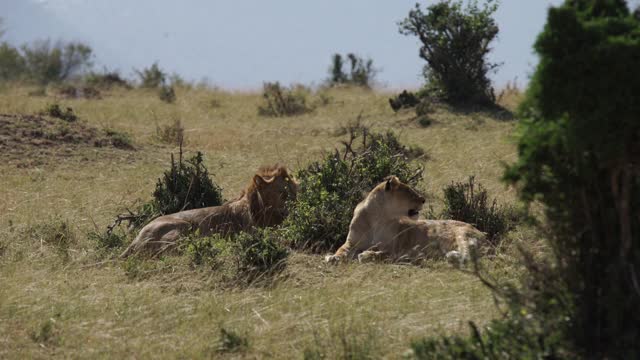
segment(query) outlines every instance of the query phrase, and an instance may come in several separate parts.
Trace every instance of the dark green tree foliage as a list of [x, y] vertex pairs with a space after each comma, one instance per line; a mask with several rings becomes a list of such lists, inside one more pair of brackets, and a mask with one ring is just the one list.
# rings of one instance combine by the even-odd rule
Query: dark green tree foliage
[[335, 84], [339, 84], [346, 83], [348, 79], [347, 74], [343, 71], [344, 62], [342, 56], [337, 53], [332, 56], [332, 64], [330, 68], [330, 72], [331, 76], [330, 79], [330, 83]]
[[485, 7], [479, 7], [477, 0], [470, 0], [465, 8], [462, 1], [453, 1], [445, 0], [429, 6], [424, 13], [418, 4], [399, 25], [401, 34], [417, 36], [422, 44], [419, 56], [427, 62], [424, 71], [429, 94], [453, 103], [492, 104], [495, 98], [488, 74], [500, 65], [487, 61], [487, 56], [491, 51], [490, 44], [497, 36], [499, 29], [492, 16], [497, 9], [497, 4], [492, 0], [487, 0]]
[[163, 215], [191, 209], [221, 205], [223, 201], [220, 187], [213, 183], [210, 178], [207, 170], [203, 163], [203, 154], [199, 152], [195, 156], [183, 162], [181, 156], [179, 160], [176, 164], [172, 157], [171, 168], [163, 173], [162, 177], [158, 179], [155, 190], [153, 194], [154, 199], [153, 204], [156, 211]]
[[[624, 0], [566, 1], [563, 6], [549, 10], [547, 25], [535, 44], [540, 61], [521, 109], [522, 127], [518, 150], [520, 159], [507, 172], [506, 179], [520, 186], [522, 197], [528, 201], [537, 200], [544, 204], [554, 237], [551, 243], [556, 259], [555, 266], [545, 274], [558, 277], [571, 295], [573, 306], [567, 310], [571, 328], [566, 334], [571, 343], [588, 357], [601, 358], [640, 358], [640, 241], [640, 101], [640, 22], [630, 14]], [[544, 286], [543, 282], [532, 286]]]
[[379, 134], [369, 133], [367, 128], [356, 126], [349, 128], [350, 141], [344, 142], [345, 148], [341, 154], [338, 150], [332, 154], [328, 154], [322, 161], [313, 163], [297, 174], [300, 185], [296, 201], [292, 206], [283, 226], [284, 238], [288, 239], [293, 247], [306, 249], [319, 252], [334, 251], [344, 243], [355, 207], [371, 189], [389, 175], [396, 175], [402, 181], [414, 186], [422, 179], [422, 172], [419, 167], [410, 163], [411, 150], [400, 144], [393, 133]]
[[26, 76], [31, 80], [44, 84], [51, 82], [60, 82], [68, 79], [82, 70], [91, 66], [92, 49], [88, 46], [81, 43], [65, 43], [59, 42], [52, 44], [50, 40], [36, 42], [31, 45], [23, 45], [21, 49], [26, 71]]
[[26, 68], [25, 60], [17, 49], [4, 41], [0, 46], [0, 81], [18, 80], [25, 76]]
[[471, 337], [432, 339], [414, 343], [412, 347], [417, 358], [468, 359], [493, 358], [585, 358], [634, 359], [640, 357], [640, 311], [640, 286], [638, 280], [638, 265], [640, 259], [640, 104], [636, 100], [640, 87], [640, 21], [629, 12], [624, 1], [610, 0], [568, 1], [562, 6], [550, 9], [547, 24], [534, 46], [541, 59], [520, 110], [522, 120], [518, 147], [519, 159], [505, 174], [507, 180], [519, 186], [521, 197], [527, 202], [538, 201], [544, 205], [549, 225], [549, 238], [553, 256], [549, 263], [537, 261], [529, 254], [523, 253], [527, 271], [520, 286], [506, 285], [480, 277], [509, 307], [508, 317], [491, 323], [481, 334], [474, 326]]

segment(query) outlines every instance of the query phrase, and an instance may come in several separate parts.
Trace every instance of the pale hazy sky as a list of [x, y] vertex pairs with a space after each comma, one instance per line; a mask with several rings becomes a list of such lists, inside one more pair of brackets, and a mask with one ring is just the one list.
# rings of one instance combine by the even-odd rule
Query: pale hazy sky
[[[0, 17], [4, 18], [5, 40], [17, 45], [39, 39], [84, 41], [94, 48], [96, 69], [105, 66], [132, 77], [134, 68], [143, 68], [156, 61], [168, 72], [175, 72], [189, 80], [209, 79], [212, 84], [233, 89], [258, 89], [264, 81], [299, 82], [307, 84], [317, 84], [326, 78], [331, 54], [352, 52], [374, 59], [374, 65], [381, 70], [377, 81], [390, 88], [417, 87], [422, 81], [420, 74], [424, 62], [418, 56], [419, 43], [417, 39], [399, 34], [397, 23], [406, 16], [417, 0], [247, 0], [243, 1], [199, 0], [168, 1], [162, 0], [0, 0]], [[498, 87], [517, 77], [520, 85], [525, 83], [536, 62], [531, 46], [543, 26], [548, 6], [563, 2], [559, 0], [503, 0], [496, 17], [500, 27], [499, 39], [494, 44], [493, 60], [505, 63], [493, 77]], [[419, 1], [424, 5], [435, 1]]]

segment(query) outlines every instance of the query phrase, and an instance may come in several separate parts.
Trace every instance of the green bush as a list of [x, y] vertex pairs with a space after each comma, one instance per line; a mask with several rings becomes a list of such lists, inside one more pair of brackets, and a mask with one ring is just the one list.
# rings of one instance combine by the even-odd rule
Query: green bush
[[25, 66], [26, 77], [30, 80], [43, 84], [54, 82], [61, 82], [69, 79], [83, 70], [92, 66], [92, 49], [87, 45], [80, 43], [67, 43], [59, 42], [52, 44], [50, 40], [34, 42], [32, 45], [23, 45], [21, 48]]
[[105, 129], [104, 131], [107, 138], [111, 145], [117, 148], [122, 149], [131, 150], [135, 149], [133, 142], [129, 134], [119, 131], [112, 129]]
[[180, 120], [181, 119], [176, 118], [172, 123], [162, 126], [156, 125], [156, 138], [162, 142], [169, 144], [175, 145], [179, 145], [184, 144], [184, 128]]
[[135, 70], [136, 74], [139, 78], [140, 82], [140, 87], [145, 88], [159, 88], [165, 85], [167, 74], [163, 71], [159, 67], [158, 63], [153, 63], [150, 67], [139, 70]]
[[414, 93], [404, 90], [399, 94], [393, 98], [389, 98], [389, 102], [392, 109], [395, 113], [401, 109], [410, 108], [414, 107], [419, 104], [420, 100], [418, 98]]
[[290, 241], [290, 245], [295, 248], [302, 248], [317, 252], [334, 251], [344, 243], [355, 207], [371, 189], [389, 175], [399, 176], [400, 180], [415, 186], [422, 178], [422, 168], [409, 162], [418, 152], [400, 144], [393, 133], [380, 134], [372, 133], [365, 127], [356, 124], [348, 129], [350, 140], [344, 142], [345, 150], [326, 155], [322, 161], [313, 163], [305, 169], [299, 171], [297, 175], [300, 185], [296, 202], [291, 205], [289, 215], [283, 225], [284, 238]]
[[286, 265], [286, 260], [288, 256], [288, 252], [286, 248], [280, 244], [280, 231], [268, 228], [255, 228], [250, 231], [241, 233], [229, 240], [238, 273], [252, 275], [259, 275], [273, 273], [283, 269]]
[[123, 233], [115, 233], [112, 231], [107, 231], [103, 233], [96, 231], [92, 231], [87, 234], [87, 238], [91, 241], [95, 242], [97, 248], [101, 250], [108, 250], [119, 249], [123, 247], [127, 241], [127, 236]]
[[77, 117], [73, 111], [73, 109], [69, 107], [66, 107], [66, 110], [62, 110], [59, 104], [54, 103], [46, 106], [44, 110], [40, 112], [42, 115], [46, 115], [63, 120], [69, 122], [75, 122], [77, 119]]
[[419, 116], [418, 119], [418, 124], [422, 127], [427, 127], [431, 125], [432, 124], [432, 120], [427, 116]]
[[184, 161], [182, 159], [182, 152], [177, 163], [172, 159], [170, 169], [164, 172], [161, 178], [157, 181], [155, 190], [153, 194], [153, 208], [161, 214], [168, 214], [190, 209], [221, 205], [223, 202], [222, 191], [220, 187], [213, 183], [203, 162], [203, 154], [198, 152], [193, 157]]
[[264, 104], [258, 106], [258, 114], [262, 116], [280, 117], [298, 115], [312, 111], [312, 109], [306, 105], [306, 95], [304, 92], [294, 89], [288, 89], [280, 85], [279, 82], [271, 83], [268, 82], [263, 84], [263, 96]]
[[176, 99], [175, 91], [174, 90], [173, 86], [167, 85], [163, 85], [159, 87], [158, 95], [160, 100], [167, 103], [174, 103]]
[[486, 189], [480, 184], [476, 185], [474, 176], [470, 176], [467, 182], [459, 182], [450, 184], [443, 189], [445, 207], [441, 216], [445, 218], [457, 220], [472, 224], [488, 235], [488, 239], [496, 246], [500, 237], [513, 228], [522, 218], [522, 214], [512, 207], [498, 205], [495, 198], [489, 206], [488, 194]]
[[197, 233], [185, 240], [182, 250], [188, 255], [192, 264], [197, 266], [208, 265], [214, 267], [218, 264], [220, 255], [224, 254], [226, 249], [227, 249], [226, 240], [217, 234], [206, 237], [201, 237]]
[[429, 6], [424, 13], [418, 4], [399, 25], [401, 34], [417, 36], [422, 43], [419, 56], [427, 62], [424, 69], [427, 93], [431, 96], [454, 103], [491, 104], [496, 100], [488, 74], [496, 69], [499, 65], [488, 62], [487, 57], [491, 50], [490, 44], [496, 37], [499, 30], [496, 22], [492, 17], [497, 9], [497, 3], [492, 0], [487, 0], [484, 7], [479, 7], [477, 0], [470, 0], [465, 8], [462, 1], [453, 1], [445, 0]]
[[328, 80], [329, 85], [333, 86], [341, 84], [348, 84], [370, 88], [372, 85], [377, 71], [373, 66], [373, 59], [364, 59], [350, 52], [346, 57], [349, 61], [350, 65], [350, 69], [348, 74], [343, 71], [344, 61], [342, 55], [338, 54], [334, 54], [332, 58], [332, 63], [329, 70], [330, 76]]
[[99, 88], [103, 88], [107, 89], [118, 86], [123, 88], [130, 89], [131, 86], [127, 80], [121, 77], [119, 73], [115, 71], [110, 72], [105, 70], [105, 71], [101, 73], [95, 72], [90, 72], [84, 76], [83, 80], [87, 85]]

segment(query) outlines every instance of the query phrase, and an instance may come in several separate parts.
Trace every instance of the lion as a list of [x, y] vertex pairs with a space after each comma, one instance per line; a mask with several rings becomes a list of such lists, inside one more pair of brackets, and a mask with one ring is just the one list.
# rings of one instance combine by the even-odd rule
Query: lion
[[126, 250], [121, 254], [121, 258], [143, 251], [150, 253], [155, 256], [175, 247], [179, 238], [195, 233], [201, 236], [208, 236], [214, 234], [226, 235], [248, 230], [252, 227], [267, 227], [281, 224], [288, 213], [286, 205], [289, 200], [295, 200], [298, 188], [298, 184], [290, 174], [285, 166], [277, 165], [266, 167], [261, 167], [253, 177], [246, 189], [242, 191], [238, 198], [217, 206], [188, 210], [158, 217], [153, 220], [142, 228], [138, 235]]
[[427, 258], [442, 257], [462, 264], [475, 255], [475, 250], [485, 239], [486, 235], [468, 223], [452, 220], [431, 220], [417, 219], [426, 199], [409, 186], [403, 183], [396, 176], [391, 176], [375, 187], [355, 209], [346, 241], [334, 255], [329, 255], [324, 259], [328, 262], [335, 262], [357, 258], [361, 262], [384, 259], [395, 262], [416, 262]]

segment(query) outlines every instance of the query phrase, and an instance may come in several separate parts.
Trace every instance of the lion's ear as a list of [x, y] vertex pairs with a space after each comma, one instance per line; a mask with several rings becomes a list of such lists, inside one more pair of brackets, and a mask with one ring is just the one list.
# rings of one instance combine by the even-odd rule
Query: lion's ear
[[388, 177], [385, 186], [385, 191], [390, 191], [392, 186], [392, 179], [393, 181], [392, 177]]

